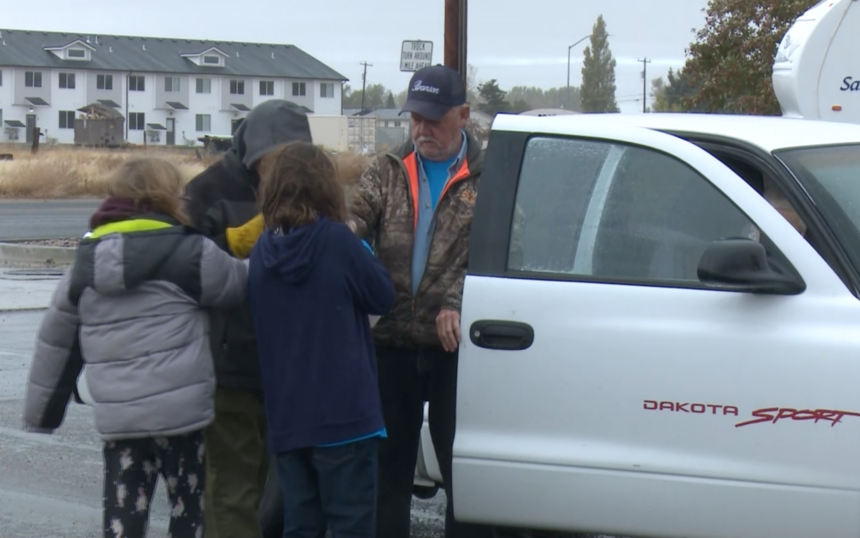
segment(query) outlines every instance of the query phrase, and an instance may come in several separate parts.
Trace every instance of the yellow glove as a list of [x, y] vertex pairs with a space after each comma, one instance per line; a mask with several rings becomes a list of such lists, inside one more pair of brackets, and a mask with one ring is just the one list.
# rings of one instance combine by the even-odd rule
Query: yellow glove
[[248, 258], [256, 242], [265, 229], [265, 225], [262, 214], [258, 214], [249, 221], [241, 226], [229, 228], [226, 229], [226, 237], [228, 246], [233, 254], [240, 259]]

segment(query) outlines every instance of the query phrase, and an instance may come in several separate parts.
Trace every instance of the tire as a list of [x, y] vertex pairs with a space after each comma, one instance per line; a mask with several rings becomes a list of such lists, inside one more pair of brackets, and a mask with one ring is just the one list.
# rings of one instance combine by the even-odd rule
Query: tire
[[427, 500], [432, 498], [440, 491], [438, 486], [427, 487], [429, 486], [413, 486], [412, 493], [416, 498], [423, 500]]

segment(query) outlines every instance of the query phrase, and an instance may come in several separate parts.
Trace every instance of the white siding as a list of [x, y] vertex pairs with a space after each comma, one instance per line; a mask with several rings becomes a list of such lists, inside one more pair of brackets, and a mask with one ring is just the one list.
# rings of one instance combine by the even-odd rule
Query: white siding
[[[341, 115], [342, 84], [339, 82], [324, 82], [318, 81], [313, 83], [314, 90], [313, 93], [313, 106], [308, 107], [314, 110], [314, 114], [325, 115]], [[333, 97], [321, 97], [321, 87], [323, 83], [333, 85]]]
[[[34, 107], [37, 123], [47, 137], [56, 138], [58, 143], [71, 145], [74, 141], [74, 129], [59, 129], [60, 110], [75, 111], [98, 98], [111, 98], [120, 105], [119, 111], [124, 117], [128, 113], [144, 113], [144, 124], [156, 123], [167, 127], [167, 118], [175, 118], [175, 145], [183, 145], [192, 140], [198, 145], [197, 139], [208, 133], [196, 131], [196, 114], [210, 114], [210, 135], [230, 135], [233, 121], [243, 117], [248, 113], [222, 109], [225, 84], [229, 85], [230, 76], [200, 75], [211, 79], [211, 94], [196, 94], [196, 74], [178, 74], [181, 81], [179, 100], [188, 106], [189, 110], [172, 111], [164, 109], [163, 98], [164, 73], [132, 73], [145, 79], [145, 91], [127, 91], [127, 72], [113, 72], [113, 88], [111, 92], [93, 91], [98, 71], [68, 67], [57, 69], [39, 69], [43, 74], [43, 87], [40, 92], [48, 97], [49, 107]], [[341, 115], [342, 82], [334, 82], [334, 96], [324, 98], [320, 96], [320, 81], [257, 77], [244, 79], [248, 106], [252, 107], [270, 99], [286, 99], [313, 110], [315, 115]], [[0, 107], [3, 123], [0, 127], [0, 142], [10, 141], [6, 131], [5, 120], [17, 120], [25, 124], [29, 106], [16, 105], [16, 87], [23, 86], [24, 73], [27, 69], [0, 66], [3, 78], [0, 87]], [[75, 89], [59, 89], [60, 73], [75, 73]], [[146, 130], [131, 130], [126, 128], [129, 143], [143, 144]], [[274, 95], [260, 95], [260, 80], [274, 80]], [[305, 96], [293, 96], [293, 82], [305, 82]], [[166, 144], [168, 134], [161, 130], [159, 142], [152, 142], [147, 135], [147, 144]], [[25, 129], [20, 128], [17, 142], [25, 143], [26, 137]]]

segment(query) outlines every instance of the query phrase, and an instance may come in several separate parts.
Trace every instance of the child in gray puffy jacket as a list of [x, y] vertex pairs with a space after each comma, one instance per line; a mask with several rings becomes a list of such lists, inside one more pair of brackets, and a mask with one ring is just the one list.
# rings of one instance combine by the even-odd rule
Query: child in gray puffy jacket
[[80, 243], [74, 265], [62, 276], [38, 333], [25, 399], [24, 420], [26, 430], [51, 434], [61, 424], [77, 378], [86, 362], [85, 377], [94, 402], [95, 424], [104, 441], [104, 537], [136, 538], [145, 536], [150, 505], [159, 474], [166, 480], [171, 507], [170, 535], [174, 538], [196, 538], [203, 535], [203, 496], [205, 481], [203, 428], [214, 420], [215, 377], [205, 307], [233, 307], [244, 302], [248, 266], [223, 252], [216, 244], [188, 226], [180, 202], [182, 179], [179, 169], [165, 160], [146, 158], [126, 162], [108, 183], [109, 196], [90, 219], [91, 230]]

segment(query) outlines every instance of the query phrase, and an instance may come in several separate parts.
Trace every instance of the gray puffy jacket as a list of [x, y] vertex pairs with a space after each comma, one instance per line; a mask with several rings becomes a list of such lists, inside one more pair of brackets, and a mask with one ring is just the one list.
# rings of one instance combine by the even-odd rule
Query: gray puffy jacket
[[203, 307], [233, 307], [244, 301], [247, 277], [247, 265], [223, 252], [214, 242], [188, 228], [172, 225], [161, 217], [149, 216], [122, 223], [123, 233], [105, 233], [99, 228], [79, 246], [75, 264], [61, 279], [39, 329], [26, 392], [24, 415], [25, 428], [49, 433], [60, 426], [82, 365], [94, 403], [96, 427], [104, 440], [176, 435], [202, 429], [214, 419], [215, 372], [209, 341], [209, 319]]

